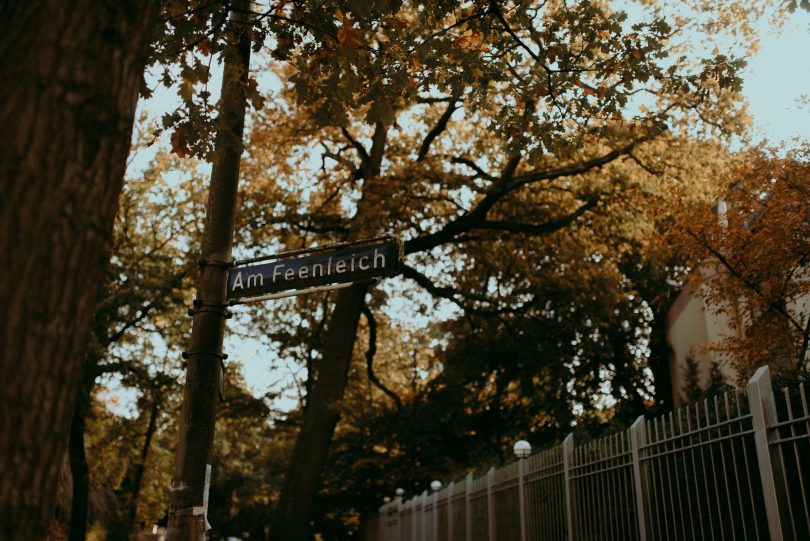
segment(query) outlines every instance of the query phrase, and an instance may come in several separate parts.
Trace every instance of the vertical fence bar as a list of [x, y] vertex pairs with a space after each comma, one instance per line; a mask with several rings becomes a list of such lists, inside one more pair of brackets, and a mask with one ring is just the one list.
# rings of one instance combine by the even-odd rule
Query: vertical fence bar
[[432, 527], [432, 534], [430, 538], [431, 541], [438, 541], [439, 538], [438, 533], [438, 491], [434, 490], [433, 493], [433, 498]]
[[636, 512], [638, 523], [639, 541], [647, 541], [647, 533], [648, 513], [645, 504], [645, 495], [647, 487], [645, 472], [640, 460], [640, 448], [646, 445], [646, 440], [645, 421], [643, 416], [639, 416], [629, 429], [629, 437], [632, 456], [634, 488], [636, 504]]
[[768, 435], [768, 426], [778, 422], [776, 408], [769, 371], [767, 365], [757, 369], [747, 386], [750, 408], [752, 416], [756, 452], [759, 466], [769, 531], [772, 541], [782, 541], [784, 537], [784, 517], [780, 515], [780, 504], [784, 506], [787, 497], [783, 465], [776, 455], [771, 453]]
[[430, 495], [426, 489], [422, 494], [423, 505], [422, 508], [422, 514], [423, 532], [422, 537], [423, 541], [430, 541], [430, 528], [431, 524], [428, 520], [428, 511], [431, 500]]
[[473, 531], [472, 503], [471, 498], [473, 487], [473, 477], [472, 473], [468, 473], [465, 482], [465, 525], [466, 523], [465, 532], [465, 537], [466, 541], [472, 541]]
[[448, 486], [446, 496], [447, 530], [447, 541], [452, 541], [453, 533], [452, 501], [452, 496], [455, 482], [451, 481]]
[[528, 511], [526, 507], [525, 488], [525, 484], [524, 480], [525, 476], [526, 460], [525, 458], [518, 458], [518, 495], [520, 530], [520, 541], [527, 541], [527, 521]]
[[410, 538], [408, 541], [418, 541], [417, 528], [417, 516], [416, 518], [417, 496], [415, 495], [410, 498], [411, 506], [411, 510], [410, 519], [411, 521]]
[[487, 506], [488, 520], [488, 537], [489, 541], [497, 541], [495, 523], [495, 505], [493, 491], [495, 468], [491, 466], [486, 475]]
[[574, 541], [572, 488], [571, 471], [573, 464], [574, 443], [573, 434], [569, 434], [563, 441], [562, 448], [564, 476], [564, 489], [567, 536], [569, 541]]

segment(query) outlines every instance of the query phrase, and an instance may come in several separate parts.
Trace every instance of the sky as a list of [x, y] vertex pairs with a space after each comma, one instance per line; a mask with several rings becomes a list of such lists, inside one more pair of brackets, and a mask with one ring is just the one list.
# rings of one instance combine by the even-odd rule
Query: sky
[[[776, 32], [766, 24], [761, 25], [762, 39], [759, 51], [750, 61], [743, 75], [744, 81], [743, 92], [749, 103], [749, 112], [753, 118], [753, 134], [755, 142], [765, 138], [772, 143], [790, 143], [795, 136], [803, 137], [806, 145], [810, 137], [810, 13], [799, 11], [789, 16], [783, 30]], [[806, 97], [804, 103], [799, 103], [802, 96]]]
[[[790, 15], [781, 29], [775, 29], [766, 22], [759, 24], [761, 39], [759, 50], [750, 60], [743, 74], [743, 90], [753, 122], [750, 138], [755, 143], [765, 140], [772, 145], [784, 144], [788, 148], [795, 148], [810, 141], [810, 69], [807, 64], [810, 48], [810, 14], [803, 10]], [[273, 353], [256, 341], [228, 338], [224, 347], [231, 359], [239, 360], [243, 366], [246, 378], [254, 393], [260, 396], [282, 381], [289, 381], [297, 367], [283, 364], [274, 370], [270, 368]], [[170, 92], [158, 88], [154, 97], [140, 104], [139, 109], [155, 117], [176, 107], [176, 99]], [[296, 407], [296, 396], [288, 396], [275, 404], [279, 409], [286, 410]], [[149, 158], [148, 154], [133, 161], [133, 169], [142, 169]], [[260, 78], [260, 84], [266, 89], [268, 80]], [[210, 86], [212, 90], [218, 85], [213, 81]]]

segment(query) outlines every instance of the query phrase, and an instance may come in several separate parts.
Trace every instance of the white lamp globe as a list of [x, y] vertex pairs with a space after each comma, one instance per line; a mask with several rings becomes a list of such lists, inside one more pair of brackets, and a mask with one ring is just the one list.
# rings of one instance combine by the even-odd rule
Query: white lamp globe
[[442, 486], [441, 482], [437, 480], [435, 480], [431, 482], [430, 487], [434, 492], [440, 490]]
[[401, 497], [403, 496], [405, 492], [404, 489], [400, 488], [397, 488], [395, 492], [395, 493], [397, 497]]
[[386, 504], [391, 502], [391, 498], [387, 496], [386, 495], [383, 500]]
[[525, 440], [520, 440], [515, 443], [513, 447], [513, 451], [515, 455], [518, 459], [523, 459], [528, 457], [531, 453], [532, 448], [529, 442]]

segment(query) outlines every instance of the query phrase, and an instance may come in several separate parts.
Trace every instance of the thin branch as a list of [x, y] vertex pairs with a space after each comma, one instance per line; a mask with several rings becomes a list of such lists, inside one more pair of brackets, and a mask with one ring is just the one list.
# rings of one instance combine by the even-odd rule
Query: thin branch
[[535, 61], [542, 64], [540, 57], [519, 38], [505, 19], [497, 3], [497, 0], [490, 0], [490, 10], [501, 23], [506, 31], [520, 47], [524, 49], [531, 57]]
[[433, 141], [446, 130], [449, 121], [453, 114], [457, 109], [457, 107], [459, 96], [455, 94], [449, 103], [446, 109], [439, 119], [434, 127], [427, 134], [419, 150], [416, 161], [419, 162], [423, 160], [427, 155]]
[[642, 161], [631, 152], [628, 155], [634, 162], [647, 172], [652, 175], [657, 176], [661, 175], [665, 172], [662, 170], [656, 170], [642, 162]]
[[793, 326], [800, 332], [805, 332], [800, 323], [793, 318], [785, 308], [774, 302], [763, 292], [759, 284], [745, 278], [731, 263], [721, 251], [711, 246], [708, 242], [703, 240], [691, 230], [687, 229], [687, 233], [699, 243], [706, 248], [715, 259], [720, 262], [729, 273], [747, 288], [755, 292], [768, 306], [771, 309], [783, 316], [788, 323]]
[[447, 299], [455, 304], [466, 313], [491, 318], [500, 316], [507, 313], [524, 313], [538, 301], [536, 297], [518, 306], [513, 307], [495, 308], [479, 308], [468, 304], [464, 301], [462, 293], [455, 289], [447, 286], [438, 286], [429, 278], [412, 267], [404, 265], [401, 271], [402, 276], [414, 281], [434, 297]]
[[360, 156], [361, 160], [363, 164], [367, 163], [369, 159], [369, 155], [364, 146], [352, 136], [345, 127], [341, 127], [341, 131], [345, 137], [349, 142], [356, 150]]
[[424, 104], [447, 103], [455, 101], [455, 98], [451, 96], [445, 97], [416, 96], [415, 103]]
[[384, 385], [375, 374], [373, 366], [374, 357], [376, 353], [377, 326], [376, 321], [367, 303], [363, 303], [362, 310], [368, 324], [369, 332], [369, 346], [365, 355], [366, 359], [367, 376], [372, 383], [395, 402], [397, 409], [402, 409], [402, 402], [399, 396], [393, 391]]
[[472, 160], [467, 158], [459, 157], [451, 157], [451, 162], [455, 164], [464, 165], [472, 169], [476, 172], [478, 177], [488, 180], [493, 181], [497, 179], [485, 171]]
[[560, 230], [576, 221], [583, 214], [597, 205], [599, 200], [598, 196], [589, 200], [572, 213], [562, 217], [538, 224], [503, 221], [495, 221], [487, 220], [477, 225], [474, 229], [486, 229], [533, 235], [546, 235]]

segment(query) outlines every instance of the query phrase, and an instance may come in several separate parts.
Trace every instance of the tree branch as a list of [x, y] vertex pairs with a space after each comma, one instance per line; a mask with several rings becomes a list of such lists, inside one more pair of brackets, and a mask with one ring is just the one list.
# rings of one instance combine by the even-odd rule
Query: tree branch
[[354, 149], [355, 148], [359, 155], [363, 164], [367, 163], [369, 159], [368, 153], [361, 143], [353, 137], [345, 127], [341, 127], [341, 131], [346, 139], [347, 139]]
[[599, 201], [599, 197], [595, 196], [579, 207], [574, 212], [559, 218], [553, 219], [546, 222], [537, 224], [502, 221], [486, 220], [475, 226], [474, 229], [486, 229], [533, 235], [546, 235], [558, 231], [574, 222], [587, 211], [595, 207]]
[[473, 209], [457, 217], [446, 224], [440, 230], [406, 241], [404, 248], [406, 254], [427, 250], [450, 241], [458, 235], [474, 229], [486, 220], [486, 216], [490, 209], [509, 193], [529, 184], [541, 181], [555, 180], [559, 178], [582, 174], [601, 167], [629, 153], [641, 143], [654, 137], [657, 131], [653, 130], [643, 137], [630, 143], [622, 148], [613, 150], [602, 156], [570, 166], [544, 171], [536, 171], [512, 177], [521, 156], [514, 156], [507, 164], [501, 177]]
[[477, 176], [491, 181], [496, 181], [495, 177], [486, 172], [472, 160], [467, 158], [459, 157], [452, 157], [451, 162], [455, 164], [464, 165], [474, 170], [477, 174]]
[[441, 116], [436, 124], [427, 134], [419, 150], [416, 162], [422, 161], [427, 155], [432, 143], [447, 127], [447, 125], [452, 115], [457, 109], [457, 105], [459, 97], [458, 95], [454, 95], [451, 99], [445, 111]]
[[804, 332], [802, 325], [794, 319], [786, 309], [778, 304], [769, 299], [767, 295], [763, 292], [759, 284], [745, 278], [720, 251], [712, 246], [706, 241], [702, 240], [698, 235], [691, 230], [687, 229], [687, 233], [706, 249], [728, 272], [732, 276], [749, 289], [756, 293], [770, 308], [784, 317], [786, 321], [800, 332]]
[[484, 309], [468, 305], [462, 298], [462, 294], [453, 288], [445, 286], [438, 286], [429, 278], [412, 267], [404, 265], [400, 273], [405, 277], [414, 281], [428, 292], [435, 297], [442, 298], [449, 300], [467, 313], [489, 318], [498, 317], [506, 313], [523, 313], [536, 303], [537, 299], [536, 297], [518, 306], [499, 309]]
[[377, 326], [376, 321], [367, 303], [363, 303], [362, 312], [367, 320], [369, 331], [369, 346], [366, 355], [366, 362], [367, 374], [370, 381], [384, 393], [388, 396], [395, 402], [397, 409], [402, 409], [402, 402], [399, 396], [393, 391], [385, 386], [379, 379], [374, 372], [373, 363], [376, 352], [376, 348]]

